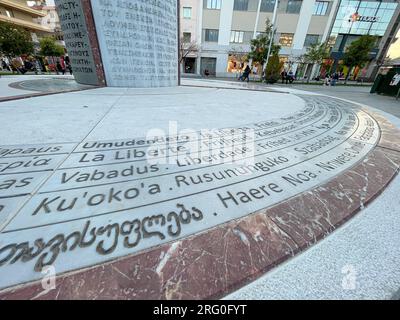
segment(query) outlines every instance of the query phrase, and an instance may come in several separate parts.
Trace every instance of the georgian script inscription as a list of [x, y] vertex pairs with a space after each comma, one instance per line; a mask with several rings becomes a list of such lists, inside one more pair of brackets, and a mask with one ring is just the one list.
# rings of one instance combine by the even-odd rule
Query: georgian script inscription
[[35, 239], [32, 243], [27, 242], [11, 244], [0, 249], [0, 267], [7, 264], [12, 265], [19, 262], [27, 262], [34, 261], [34, 271], [41, 272], [43, 268], [54, 264], [60, 254], [73, 251], [80, 248], [95, 247], [96, 253], [103, 256], [107, 256], [113, 253], [117, 248], [120, 241], [122, 247], [126, 249], [133, 249], [139, 246], [142, 240], [154, 238], [161, 240], [179, 237], [184, 226], [202, 221], [204, 217], [203, 213], [195, 207], [188, 210], [183, 204], [177, 204], [175, 209], [166, 214], [158, 214], [141, 219], [127, 220], [120, 223], [116, 223], [100, 226], [101, 227], [92, 226], [90, 220], [84, 222], [82, 230], [72, 232], [66, 235], [63, 233], [58, 234], [47, 241], [42, 238]]
[[238, 128], [229, 128], [165, 137], [130, 138], [119, 141], [85, 141], [73, 144], [26, 146], [0, 146], [0, 289], [41, 278], [41, 269], [51, 265], [60, 273], [94, 265], [142, 251], [167, 242], [180, 239], [271, 206], [324, 183], [363, 160], [379, 141], [380, 131], [377, 123], [370, 115], [349, 103], [316, 96], [302, 96], [306, 104], [301, 111], [288, 117], [243, 125]]

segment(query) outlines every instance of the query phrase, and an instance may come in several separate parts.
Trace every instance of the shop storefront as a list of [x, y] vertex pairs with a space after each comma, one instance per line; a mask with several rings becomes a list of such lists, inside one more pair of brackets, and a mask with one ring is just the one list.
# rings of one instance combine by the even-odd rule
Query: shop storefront
[[248, 60], [247, 53], [229, 53], [228, 58], [227, 72], [231, 74], [233, 74], [237, 75], [237, 77], [241, 74], [246, 67], [248, 63]]
[[385, 1], [376, 1], [372, 0], [368, 1], [350, 0], [342, 0], [331, 32], [331, 38], [334, 42], [331, 55], [333, 60], [332, 71], [337, 71], [351, 74], [354, 78], [359, 77], [366, 77], [367, 66], [362, 71], [357, 68], [350, 70], [341, 65], [341, 61], [348, 47], [356, 40], [363, 35], [370, 35], [377, 36], [377, 41], [376, 48], [370, 52], [370, 57], [371, 61], [377, 58], [379, 42], [384, 35], [394, 15], [396, 9], [398, 5], [398, 1], [389, 0]]

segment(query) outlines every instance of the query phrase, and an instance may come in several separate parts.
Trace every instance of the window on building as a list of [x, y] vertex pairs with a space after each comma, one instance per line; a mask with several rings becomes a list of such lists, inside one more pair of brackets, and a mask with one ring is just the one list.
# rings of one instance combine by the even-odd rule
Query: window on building
[[279, 1], [277, 0], [262, 0], [261, 4], [261, 8], [260, 11], [263, 12], [273, 12], [274, 10], [275, 5], [275, 1]]
[[318, 43], [319, 41], [319, 35], [316, 35], [308, 34], [305, 39], [304, 47], [310, 47], [310, 46]]
[[328, 11], [329, 3], [328, 1], [316, 1], [315, 3], [314, 10], [313, 14], [316, 15], [326, 15]]
[[286, 12], [287, 13], [296, 14], [300, 13], [301, 8], [302, 4], [302, 0], [289, 0], [287, 5]]
[[204, 0], [204, 7], [207, 9], [211, 9], [220, 10], [221, 8], [221, 1], [223, 0]]
[[244, 41], [244, 32], [242, 31], [233, 31], [235, 30], [231, 31], [231, 35], [230, 42], [233, 43], [243, 43]]
[[14, 14], [12, 10], [5, 10], [6, 15], [10, 18], [13, 18], [14, 16]]
[[234, 0], [234, 10], [239, 11], [248, 11], [249, 1], [250, 0]]
[[219, 30], [217, 29], [205, 29], [205, 33], [204, 38], [206, 42], [218, 42]]
[[280, 36], [279, 40], [279, 44], [285, 47], [290, 47], [292, 46], [294, 34], [284, 33], [283, 32]]
[[189, 32], [183, 32], [183, 42], [186, 43], [190, 43], [191, 41], [191, 33]]
[[192, 7], [183, 7], [183, 18], [186, 19], [191, 19], [192, 15]]

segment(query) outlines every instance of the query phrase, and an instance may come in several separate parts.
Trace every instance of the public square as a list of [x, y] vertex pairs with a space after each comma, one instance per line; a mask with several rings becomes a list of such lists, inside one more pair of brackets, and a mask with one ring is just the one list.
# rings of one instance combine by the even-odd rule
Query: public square
[[[96, 298], [93, 292], [101, 292], [99, 298], [126, 298], [126, 288], [135, 288], [132, 298], [157, 299], [219, 298], [238, 299], [391, 299], [400, 287], [399, 259], [399, 184], [397, 176], [400, 160], [397, 109], [394, 97], [370, 95], [363, 87], [318, 87], [323, 94], [300, 90], [295, 86], [269, 86], [228, 81], [182, 79], [181, 87], [149, 89], [100, 88], [48, 95], [44, 80], [65, 81], [64, 89], [68, 90], [69, 78], [45, 77], [41, 80], [27, 77], [1, 78], [2, 91], [20, 97], [32, 92], [46, 95], [1, 102], [2, 167], [2, 244], [2, 274], [14, 275], [1, 278], [1, 286], [6, 288], [42, 278], [41, 268], [51, 262], [63, 279], [59, 288], [43, 297], [41, 285], [31, 285], [14, 293], [6, 290], [2, 297], [81, 298]], [[210, 137], [200, 133], [207, 129], [213, 132], [212, 149], [236, 152], [240, 165], [214, 158], [198, 165], [202, 154], [191, 141], [198, 139], [200, 147], [210, 147]], [[99, 239], [93, 244], [74, 244], [74, 237], [86, 229], [95, 231]], [[127, 231], [135, 227], [135, 221], [141, 221], [143, 234], [123, 242]], [[168, 211], [190, 210], [193, 218], [173, 221]], [[347, 273], [354, 271], [357, 286], [353, 289], [342, 289]], [[246, 137], [245, 128], [256, 131], [249, 143], [233, 143], [233, 136]], [[148, 164], [140, 150], [157, 150], [154, 164]], [[15, 82], [29, 83], [31, 91], [16, 88]], [[154, 146], [145, 146], [156, 136], [164, 138]], [[31, 258], [18, 255], [19, 250], [29, 250]], [[334, 96], [352, 98], [360, 102], [338, 99]], [[359, 104], [368, 98], [373, 106]], [[145, 273], [147, 282], [140, 281]], [[77, 90], [75, 83], [69, 89]]]
[[[141, 300], [159, 301], [218, 300], [218, 304], [207, 309], [205, 315], [247, 315], [240, 301], [265, 300], [400, 300], [400, 43], [400, 5], [398, 1], [352, 0], [224, 0], [106, 1], [78, 0], [30, 1], [0, 1], [0, 300]], [[196, 310], [164, 304], [151, 309], [152, 316], [187, 316]]]

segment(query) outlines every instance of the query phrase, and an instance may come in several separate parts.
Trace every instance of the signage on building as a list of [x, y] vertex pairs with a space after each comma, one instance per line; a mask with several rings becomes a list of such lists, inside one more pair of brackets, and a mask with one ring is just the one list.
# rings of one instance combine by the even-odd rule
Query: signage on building
[[396, 74], [393, 78], [390, 84], [390, 86], [397, 86], [400, 82], [400, 74]]
[[357, 13], [352, 14], [349, 20], [349, 22], [370, 22], [375, 23], [373, 22], [378, 22], [379, 18], [375, 16], [364, 16], [360, 15], [356, 12]]

